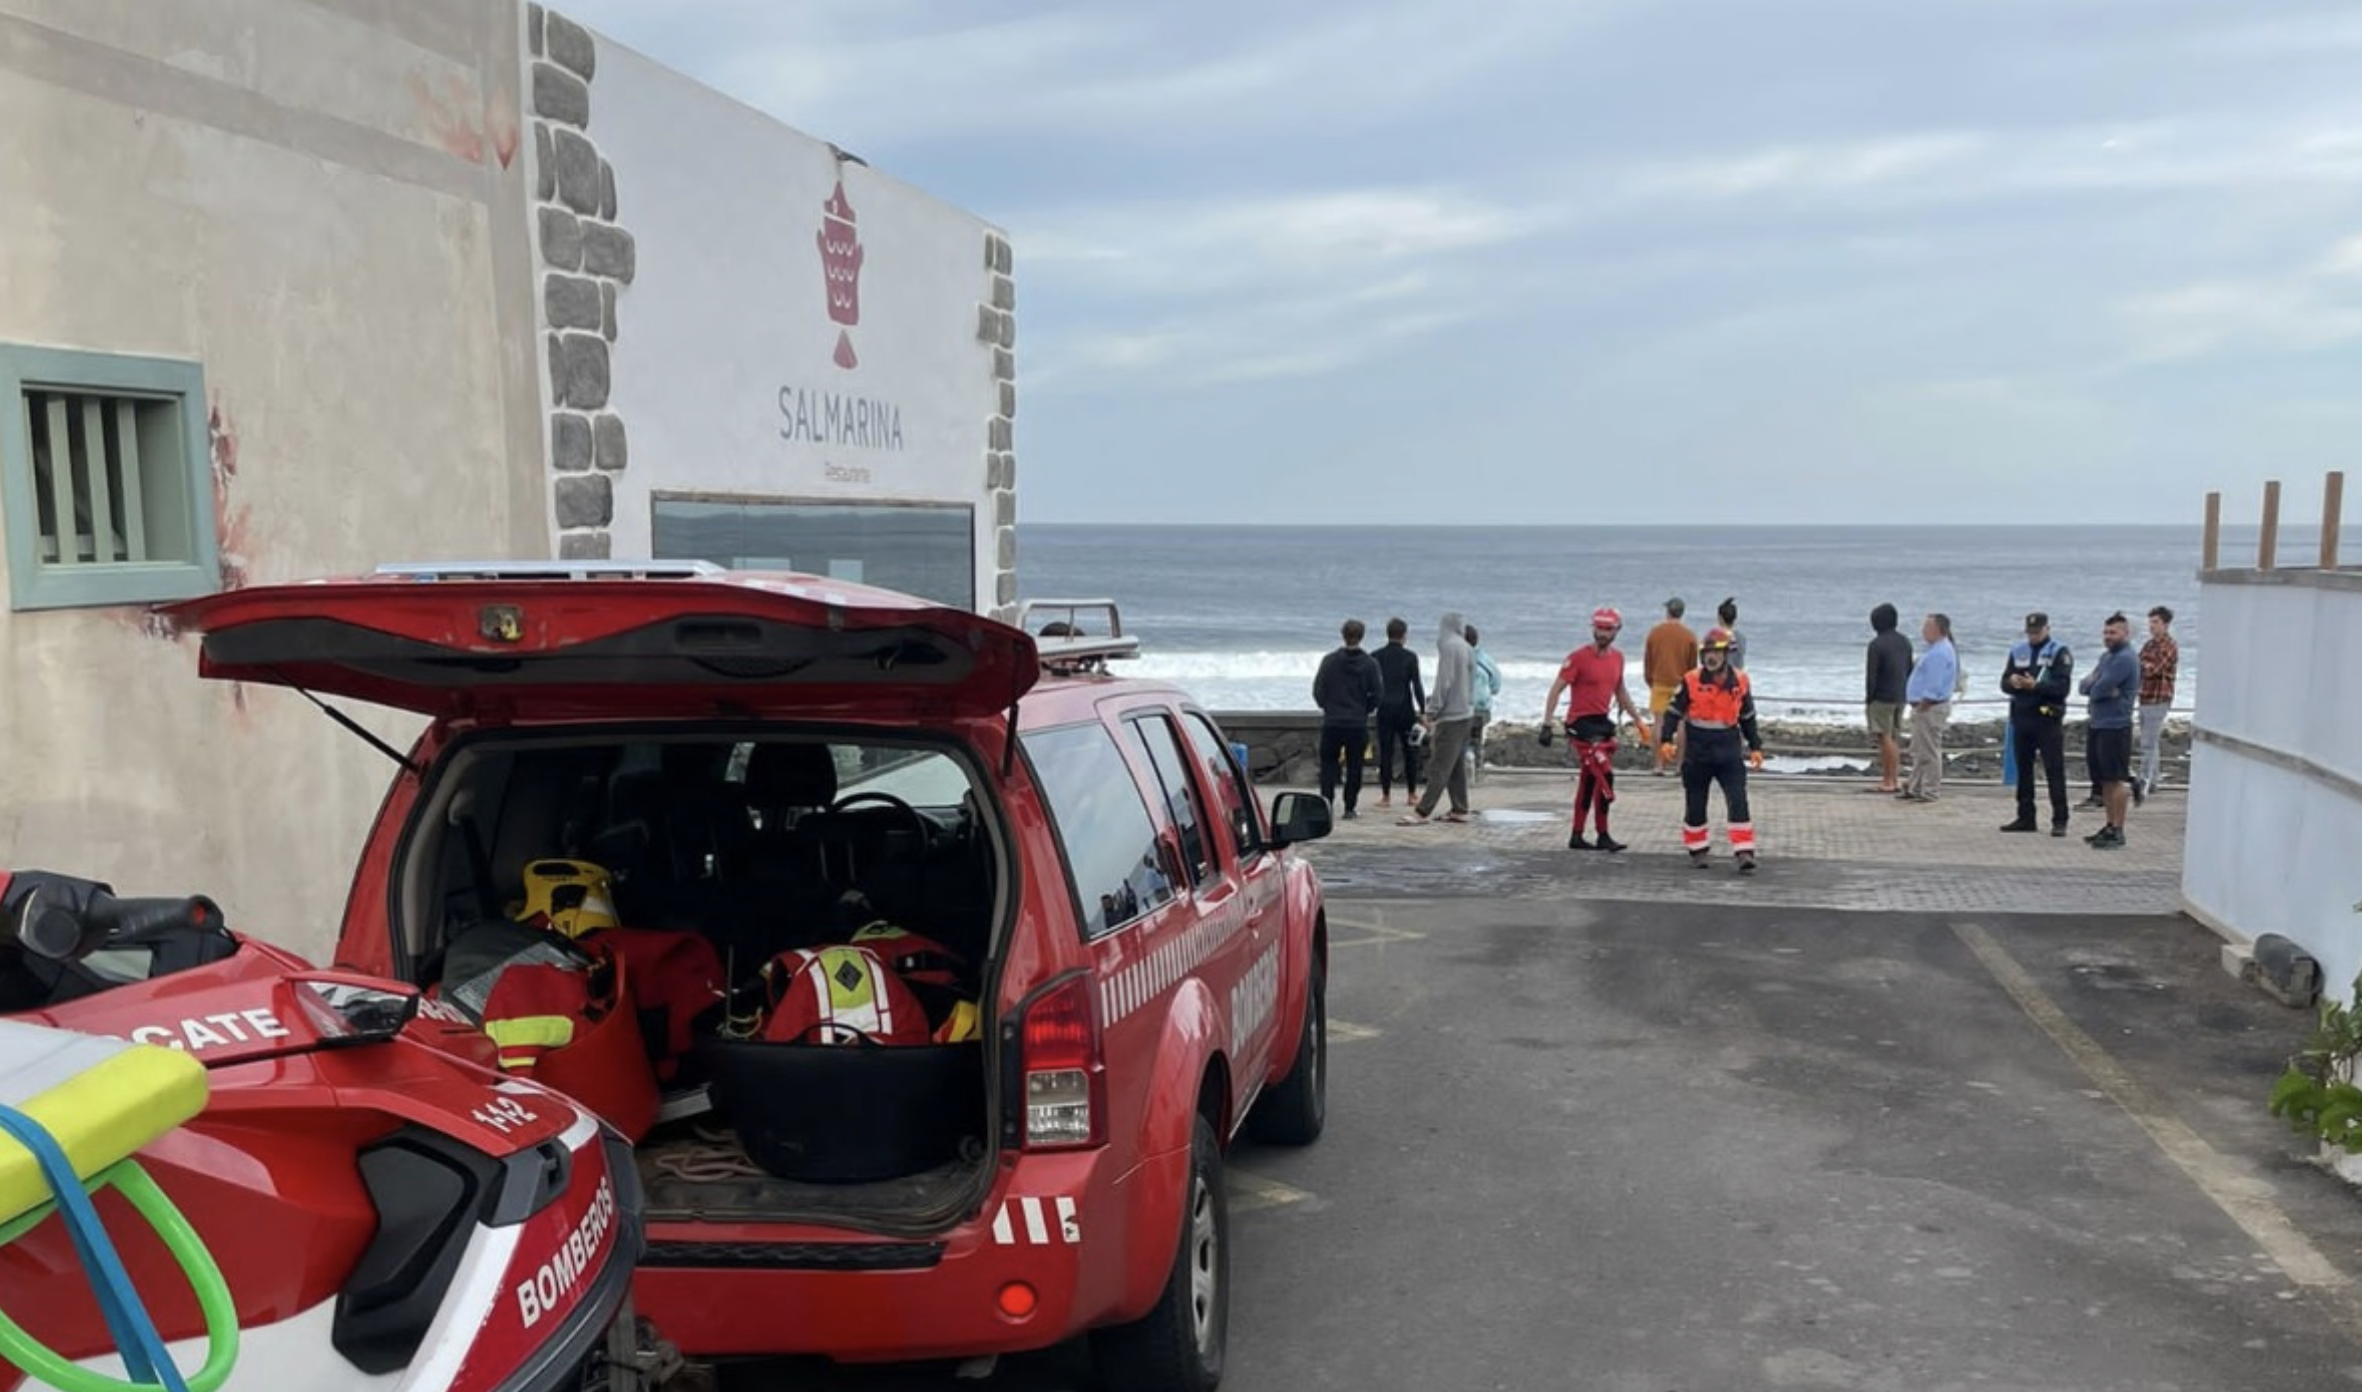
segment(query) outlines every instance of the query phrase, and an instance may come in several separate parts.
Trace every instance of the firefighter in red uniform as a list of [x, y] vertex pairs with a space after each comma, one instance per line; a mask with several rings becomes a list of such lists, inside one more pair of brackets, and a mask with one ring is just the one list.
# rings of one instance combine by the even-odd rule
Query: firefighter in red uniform
[[[1617, 706], [1632, 719], [1636, 735], [1646, 742], [1650, 724], [1625, 687], [1625, 657], [1613, 646], [1622, 624], [1618, 610], [1603, 606], [1592, 613], [1592, 644], [1571, 651], [1547, 695], [1539, 742], [1548, 745], [1561, 691], [1570, 693], [1563, 724], [1579, 770], [1568, 849], [1622, 851], [1626, 846], [1612, 837], [1609, 828], [1610, 806], [1615, 798], [1614, 767], [1618, 728], [1611, 714]], [[1597, 841], [1585, 840], [1585, 821], [1596, 808]]]
[[1683, 732], [1681, 772], [1685, 795], [1683, 843], [1695, 868], [1706, 868], [1712, 840], [1708, 823], [1709, 788], [1719, 782], [1724, 795], [1728, 835], [1739, 872], [1752, 872], [1756, 867], [1755, 839], [1747, 798], [1747, 769], [1761, 767], [1763, 751], [1747, 674], [1730, 665], [1731, 634], [1717, 627], [1707, 634], [1700, 647], [1700, 665], [1688, 673], [1663, 718], [1658, 734], [1664, 758], [1674, 756], [1676, 731]]

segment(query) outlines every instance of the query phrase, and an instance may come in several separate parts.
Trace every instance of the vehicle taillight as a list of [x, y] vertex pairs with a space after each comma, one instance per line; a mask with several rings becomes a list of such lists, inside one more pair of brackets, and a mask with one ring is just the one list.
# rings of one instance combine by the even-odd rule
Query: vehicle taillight
[[1104, 1142], [1103, 1050], [1091, 977], [1079, 973], [1034, 999], [1025, 1009], [1020, 1029], [1024, 1145], [1034, 1148], [1092, 1147]]

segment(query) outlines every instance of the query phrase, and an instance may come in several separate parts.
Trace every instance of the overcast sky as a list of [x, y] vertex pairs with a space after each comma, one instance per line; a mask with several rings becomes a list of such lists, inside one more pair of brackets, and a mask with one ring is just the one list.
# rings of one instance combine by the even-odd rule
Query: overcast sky
[[1124, 0], [1066, 6], [996, 0], [572, 0], [562, 11], [1010, 230], [1020, 286], [1020, 512], [1027, 521], [1555, 522], [2197, 521], [2206, 489], [2230, 491], [2232, 518], [2251, 521], [2262, 478], [2281, 477], [2300, 500], [2362, 450], [2362, 6], [2347, 0]]

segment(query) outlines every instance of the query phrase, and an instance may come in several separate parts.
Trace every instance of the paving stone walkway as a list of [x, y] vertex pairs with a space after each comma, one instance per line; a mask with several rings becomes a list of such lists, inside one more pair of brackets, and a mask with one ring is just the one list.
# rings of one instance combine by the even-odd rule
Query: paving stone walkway
[[1612, 826], [1633, 849], [1616, 856], [1565, 849], [1573, 783], [1570, 773], [1489, 772], [1474, 790], [1470, 823], [1396, 826], [1404, 807], [1377, 808], [1374, 789], [1365, 788], [1360, 819], [1338, 822], [1333, 836], [1306, 851], [1336, 895], [1364, 896], [1493, 893], [1516, 896], [1732, 902], [1831, 909], [2086, 914], [2176, 912], [2185, 808], [2181, 790], [2169, 787], [2130, 815], [2124, 849], [2098, 852], [2081, 840], [2103, 824], [2098, 811], [2077, 810], [2067, 839], [1998, 832], [2014, 815], [2014, 791], [1995, 784], [1954, 783], [1936, 804], [1907, 803], [1868, 792], [1866, 781], [1756, 774], [1749, 785], [1763, 868], [1751, 878], [1733, 874], [1717, 816], [1716, 859], [1712, 870], [1695, 870], [1680, 849], [1681, 790], [1677, 778], [1622, 777]]

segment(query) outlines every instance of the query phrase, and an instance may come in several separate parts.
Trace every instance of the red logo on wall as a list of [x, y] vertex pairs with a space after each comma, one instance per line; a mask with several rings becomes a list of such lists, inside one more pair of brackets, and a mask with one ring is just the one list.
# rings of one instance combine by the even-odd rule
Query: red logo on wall
[[[816, 235], [827, 293], [829, 318], [841, 326], [856, 326], [859, 322], [859, 277], [864, 256], [856, 226], [857, 214], [847, 199], [840, 179], [831, 197], [823, 204], [824, 222]], [[848, 332], [841, 328], [833, 359], [840, 368], [851, 369], [859, 364]]]

